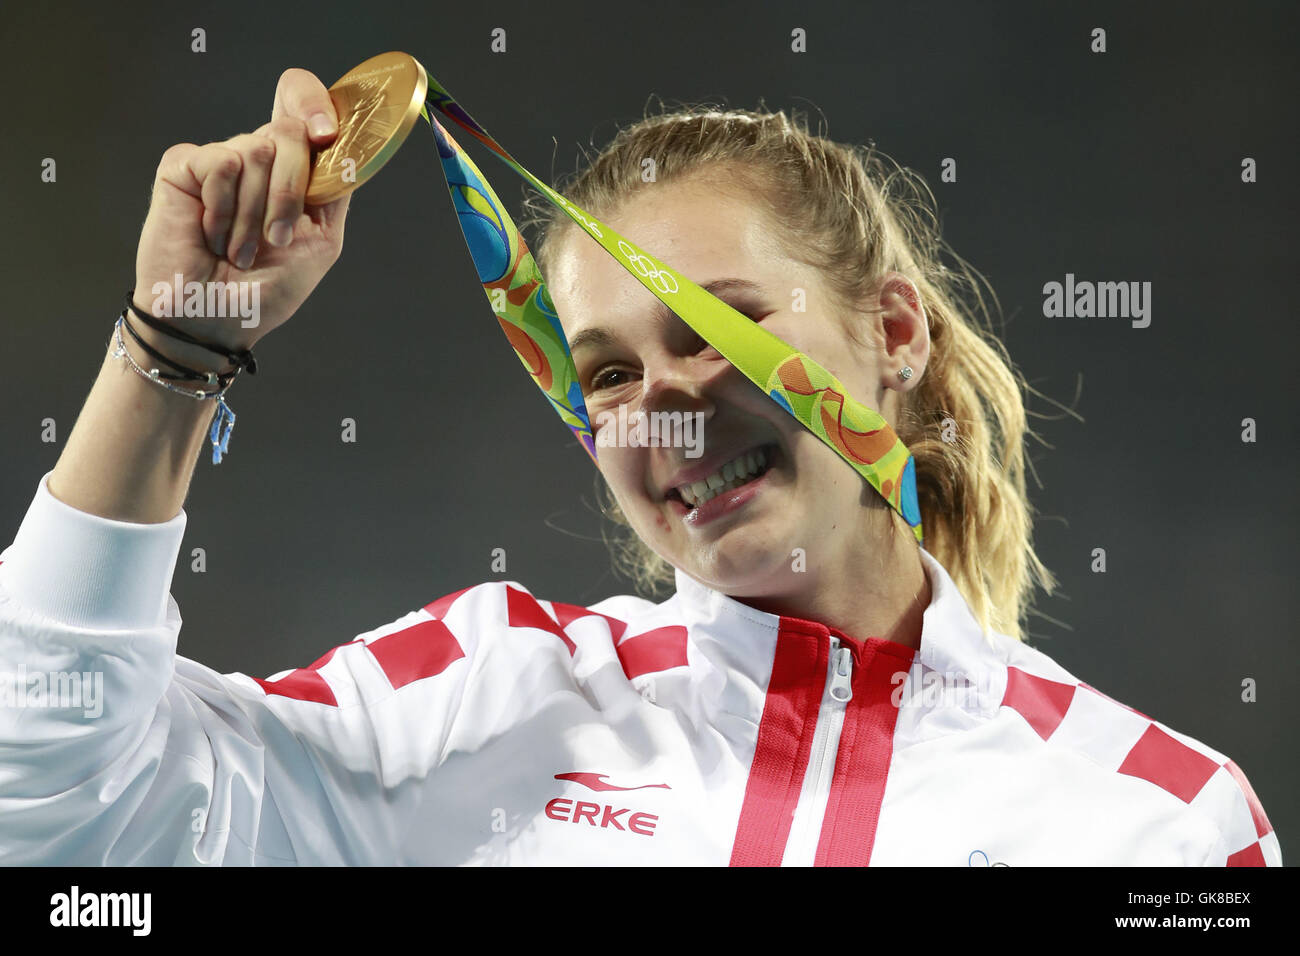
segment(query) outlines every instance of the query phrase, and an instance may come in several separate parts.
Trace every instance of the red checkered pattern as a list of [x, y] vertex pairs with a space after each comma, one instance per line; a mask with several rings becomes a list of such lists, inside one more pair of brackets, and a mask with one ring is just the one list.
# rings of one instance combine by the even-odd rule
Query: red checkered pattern
[[[1043, 741], [1049, 741], [1066, 716], [1080, 688], [1105, 699], [1144, 719], [1147, 723], [1145, 729], [1127, 751], [1115, 772], [1144, 779], [1190, 804], [1201, 794], [1210, 780], [1221, 770], [1229, 774], [1239, 788], [1251, 818], [1254, 839], [1229, 851], [1227, 866], [1259, 866], [1267, 865], [1260, 841], [1273, 831], [1259, 801], [1244, 774], [1231, 760], [1220, 761], [1188, 745], [1163, 729], [1147, 716], [1115, 701], [1083, 682], [1068, 683], [1045, 678], [1011, 665], [1007, 669], [1007, 683], [1001, 706], [1016, 710]], [[1225, 830], [1223, 819], [1215, 819], [1227, 839], [1240, 840], [1245, 838]]]
[[630, 637], [615, 647], [626, 677], [630, 680], [648, 673], [658, 672], [687, 664], [687, 628], [675, 625], [658, 628]]
[[[439, 598], [422, 608], [431, 618], [367, 641], [360, 638], [348, 643], [363, 643], [394, 689], [439, 674], [466, 653], [444, 620], [455, 601], [475, 587], [505, 587], [507, 624], [511, 627], [541, 630], [561, 641], [571, 657], [578, 648], [566, 630], [576, 620], [595, 617], [606, 622], [618, 658], [628, 679], [687, 664], [687, 629], [682, 626], [663, 627], [626, 637], [627, 623], [581, 606], [554, 602], [540, 602], [525, 590], [506, 584], [491, 583], [468, 587]], [[338, 707], [335, 693], [319, 670], [334, 657], [337, 646], [308, 667], [296, 669], [276, 680], [253, 679], [268, 694]]]
[[547, 602], [552, 609], [549, 614], [540, 602], [524, 591], [507, 585], [507, 601], [508, 623], [511, 627], [529, 627], [546, 631], [563, 641], [571, 657], [576, 653], [576, 645], [567, 633], [568, 625], [579, 619], [597, 617], [605, 621], [626, 677], [630, 680], [642, 675], [687, 665], [687, 628], [679, 625], [658, 628], [635, 635], [624, 637], [627, 627], [625, 622], [583, 607], [555, 602]]
[[[423, 609], [433, 619], [418, 621], [400, 630], [366, 641], [360, 637], [344, 645], [362, 643], [384, 673], [394, 690], [416, 681], [441, 674], [452, 662], [466, 656], [458, 641], [442, 620], [454, 601], [472, 588], [464, 588], [428, 604]], [[327, 680], [318, 671], [331, 661], [339, 647], [335, 647], [306, 668], [298, 668], [275, 681], [252, 678], [268, 694], [338, 707], [337, 699]]]
[[[298, 700], [337, 706], [335, 695], [324, 677], [318, 673], [319, 669], [329, 662], [339, 648], [335, 647], [306, 668], [299, 668], [274, 681], [252, 678], [269, 695], [282, 696]], [[358, 643], [358, 639], [348, 643]]]
[[1224, 769], [1233, 777], [1245, 797], [1254, 827], [1257, 839], [1241, 849], [1229, 855], [1227, 866], [1264, 866], [1265, 862], [1260, 842], [1266, 836], [1272, 832], [1272, 827], [1257, 796], [1244, 774], [1236, 764], [1230, 759], [1223, 764]]

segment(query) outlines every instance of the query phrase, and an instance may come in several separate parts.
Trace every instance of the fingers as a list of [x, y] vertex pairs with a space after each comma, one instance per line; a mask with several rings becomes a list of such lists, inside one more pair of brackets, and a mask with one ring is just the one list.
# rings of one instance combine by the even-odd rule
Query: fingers
[[260, 133], [240, 135], [226, 141], [225, 145], [239, 154], [242, 166], [234, 195], [235, 208], [225, 255], [237, 268], [246, 269], [251, 267], [260, 246], [267, 205], [267, 196], [277, 144], [274, 139]]
[[[307, 70], [289, 69], [279, 78], [271, 122], [254, 132], [203, 146], [180, 144], [165, 152], [157, 175], [203, 203], [202, 225], [205, 243], [215, 256], [226, 258], [239, 269], [250, 269], [260, 249], [269, 246], [281, 248], [292, 244], [294, 231], [304, 212], [304, 198], [310, 178], [312, 150], [328, 145], [337, 133], [337, 115], [327, 89]], [[348, 197], [314, 210], [313, 218], [329, 224], [346, 216]]]
[[227, 241], [236, 208], [235, 196], [243, 163], [239, 153], [221, 143], [213, 143], [197, 149], [190, 155], [189, 164], [195, 180], [200, 184], [200, 198], [204, 211], [202, 222], [203, 233], [209, 249], [218, 257], [225, 257]]
[[195, 176], [203, 185], [202, 199], [205, 207], [204, 229], [214, 253], [227, 257], [238, 269], [249, 269], [263, 245], [282, 248], [291, 244], [296, 225], [303, 212], [304, 196], [310, 176], [310, 150], [306, 126], [301, 121], [285, 116], [257, 130], [199, 150], [195, 158], [202, 156], [202, 167], [195, 167]]
[[303, 69], [291, 68], [283, 73], [277, 85], [272, 115], [272, 121], [287, 117], [302, 122], [307, 129], [312, 147], [319, 148], [329, 143], [337, 132], [337, 114], [329, 94], [325, 87], [315, 75]]
[[264, 219], [262, 226], [263, 235], [272, 246], [285, 247], [292, 241], [294, 229], [303, 211], [305, 192], [310, 179], [310, 148], [307, 126], [300, 120], [286, 115], [278, 118], [258, 132], [270, 137], [275, 145], [274, 161], [271, 167]]
[[240, 153], [223, 143], [212, 143], [201, 147], [187, 143], [174, 145], [165, 152], [159, 164], [155, 186], [165, 182], [196, 200], [202, 211], [202, 229], [205, 244], [214, 255], [221, 257], [226, 254], [226, 244], [236, 206], [236, 192], [243, 163]]

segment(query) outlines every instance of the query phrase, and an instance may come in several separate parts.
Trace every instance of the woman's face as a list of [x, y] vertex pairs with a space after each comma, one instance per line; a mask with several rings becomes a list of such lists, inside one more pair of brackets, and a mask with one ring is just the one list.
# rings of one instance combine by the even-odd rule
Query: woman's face
[[[736, 597], [805, 593], [823, 579], [863, 564], [863, 542], [875, 540], [892, 514], [877, 493], [840, 457], [781, 408], [674, 314], [661, 315], [660, 302], [593, 240], [574, 226], [566, 226], [548, 255], [547, 283], [573, 352], [597, 441], [599, 465], [632, 529], [660, 556], [707, 586]], [[859, 342], [847, 333], [840, 308], [818, 270], [783, 255], [764, 212], [737, 194], [697, 177], [662, 187], [650, 184], [606, 221], [609, 226], [831, 371], [856, 399], [895, 423], [899, 400], [897, 369], [910, 363], [918, 382], [929, 349], [924, 314], [914, 303], [914, 289], [900, 276], [891, 273], [881, 295], [866, 305], [884, 312], [848, 316], [859, 327]], [[658, 412], [702, 415], [702, 441], [671, 447], [605, 446], [621, 404], [629, 416]], [[696, 494], [712, 473], [726, 481], [722, 491], [702, 504]], [[869, 342], [887, 342], [893, 353], [884, 355]]]

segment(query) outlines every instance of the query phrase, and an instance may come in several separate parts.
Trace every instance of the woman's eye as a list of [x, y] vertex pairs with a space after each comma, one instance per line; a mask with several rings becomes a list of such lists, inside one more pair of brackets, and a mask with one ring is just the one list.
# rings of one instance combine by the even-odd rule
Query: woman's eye
[[623, 383], [614, 380], [619, 376], [628, 374], [625, 370], [616, 368], [608, 368], [600, 371], [593, 376], [591, 386], [594, 391], [598, 391], [604, 388], [613, 387]]

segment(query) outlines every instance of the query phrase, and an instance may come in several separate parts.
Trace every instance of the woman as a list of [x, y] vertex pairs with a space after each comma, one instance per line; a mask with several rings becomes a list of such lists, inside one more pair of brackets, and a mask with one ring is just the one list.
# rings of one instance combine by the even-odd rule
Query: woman
[[0, 662], [8, 671], [103, 683], [100, 704], [0, 708], [0, 861], [7, 863], [503, 863], [763, 865], [1281, 864], [1277, 840], [1244, 775], [1223, 755], [1103, 696], [1018, 639], [1032, 581], [1053, 584], [1031, 549], [1022, 467], [1023, 409], [1009, 364], [963, 315], [956, 277], [938, 265], [936, 235], [880, 161], [809, 135], [781, 114], [691, 113], [652, 118], [622, 133], [564, 195], [832, 372], [860, 402], [881, 413], [912, 453], [926, 545], [869, 485], [565, 219], [554, 215], [537, 255], [572, 350], [592, 422], [618, 409], [700, 416], [705, 441], [697, 459], [679, 445], [636, 446], [598, 440], [600, 472], [639, 552], [623, 556], [644, 584], [672, 576], [676, 592], [662, 603], [624, 594], [585, 608], [540, 598], [514, 582], [488, 582], [447, 595], [271, 680], [220, 674], [174, 653], [181, 619], [167, 591], [186, 519], [180, 508], [212, 408], [148, 378], [145, 343], [185, 367], [221, 373], [213, 348], [235, 356], [290, 317], [339, 254], [348, 199], [303, 211], [310, 147], [330, 142], [337, 122], [322, 84], [301, 70], [281, 78], [272, 124], [221, 144], [174, 147], [163, 157], [137, 260], [137, 290], [182, 275], [262, 283], [260, 324], [175, 319], [192, 344], [145, 324], [113, 346], [71, 438], [0, 564]]

